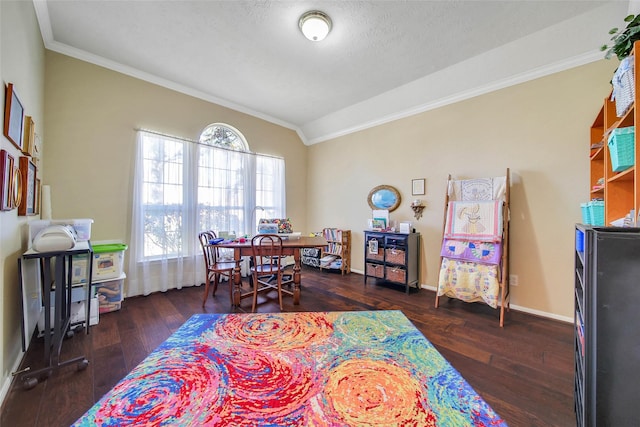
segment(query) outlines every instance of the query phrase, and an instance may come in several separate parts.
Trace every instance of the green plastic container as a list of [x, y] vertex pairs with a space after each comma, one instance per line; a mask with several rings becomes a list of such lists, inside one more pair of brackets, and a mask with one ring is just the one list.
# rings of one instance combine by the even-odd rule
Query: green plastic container
[[92, 245], [93, 251], [95, 253], [107, 253], [123, 251], [127, 250], [128, 246], [125, 244], [95, 244], [97, 245]]
[[96, 282], [115, 279], [119, 278], [123, 274], [124, 256], [127, 245], [122, 243], [107, 243], [92, 245], [93, 249], [92, 282]]

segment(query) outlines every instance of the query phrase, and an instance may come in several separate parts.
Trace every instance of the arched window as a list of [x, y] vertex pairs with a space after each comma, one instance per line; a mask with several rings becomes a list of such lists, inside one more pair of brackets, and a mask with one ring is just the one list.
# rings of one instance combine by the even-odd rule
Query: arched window
[[206, 127], [202, 132], [198, 141], [203, 144], [220, 147], [237, 151], [250, 151], [248, 144], [241, 132], [229, 125], [221, 123], [215, 123]]

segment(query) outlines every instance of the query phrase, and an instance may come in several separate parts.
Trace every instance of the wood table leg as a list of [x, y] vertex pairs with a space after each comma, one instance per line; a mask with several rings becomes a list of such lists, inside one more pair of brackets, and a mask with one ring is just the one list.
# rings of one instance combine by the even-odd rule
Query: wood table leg
[[294, 262], [295, 260], [293, 271], [293, 282], [294, 286], [293, 295], [293, 299], [294, 305], [298, 305], [300, 300], [300, 290], [301, 276], [300, 272], [301, 268], [300, 259], [300, 249], [298, 248], [294, 250]]
[[[234, 280], [233, 291], [233, 305], [237, 307], [240, 305], [241, 297], [241, 272], [240, 263], [238, 262], [235, 267], [233, 276]], [[241, 260], [241, 249], [234, 249], [234, 260]]]

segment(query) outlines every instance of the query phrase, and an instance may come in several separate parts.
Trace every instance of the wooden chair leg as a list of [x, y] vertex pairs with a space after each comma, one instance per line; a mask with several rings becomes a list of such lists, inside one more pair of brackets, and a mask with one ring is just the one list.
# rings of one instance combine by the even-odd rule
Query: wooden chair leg
[[210, 284], [210, 280], [208, 276], [205, 282], [205, 287], [202, 305], [203, 308], [205, 306], [208, 295], [209, 288]]
[[259, 286], [257, 273], [256, 275], [255, 273], [253, 276], [253, 296], [252, 311], [254, 314], [256, 310], [257, 302], [258, 286]]
[[282, 276], [278, 274], [277, 279], [277, 287], [279, 300], [280, 310], [283, 311], [283, 306], [282, 291], [282, 287], [281, 280]]
[[439, 306], [439, 300], [438, 291], [436, 288], [435, 308], [438, 308]]
[[214, 280], [213, 291], [212, 295], [216, 295], [215, 294], [217, 290], [220, 275], [219, 273], [215, 273], [214, 276]]

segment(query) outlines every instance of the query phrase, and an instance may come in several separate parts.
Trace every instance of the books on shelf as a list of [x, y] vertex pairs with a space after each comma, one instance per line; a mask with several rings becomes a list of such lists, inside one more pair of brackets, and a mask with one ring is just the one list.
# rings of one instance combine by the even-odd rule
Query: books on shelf
[[323, 231], [323, 237], [329, 242], [342, 242], [342, 230], [333, 228], [325, 228]]
[[344, 274], [350, 272], [350, 259], [351, 231], [337, 228], [326, 228], [322, 230], [322, 235], [328, 243], [322, 250], [322, 257], [320, 261], [320, 268], [339, 270]]
[[343, 248], [345, 243], [343, 239], [343, 230], [332, 228], [325, 228], [323, 231], [323, 237], [327, 240], [328, 244], [325, 249], [326, 253], [334, 254], [342, 257], [343, 252]]

